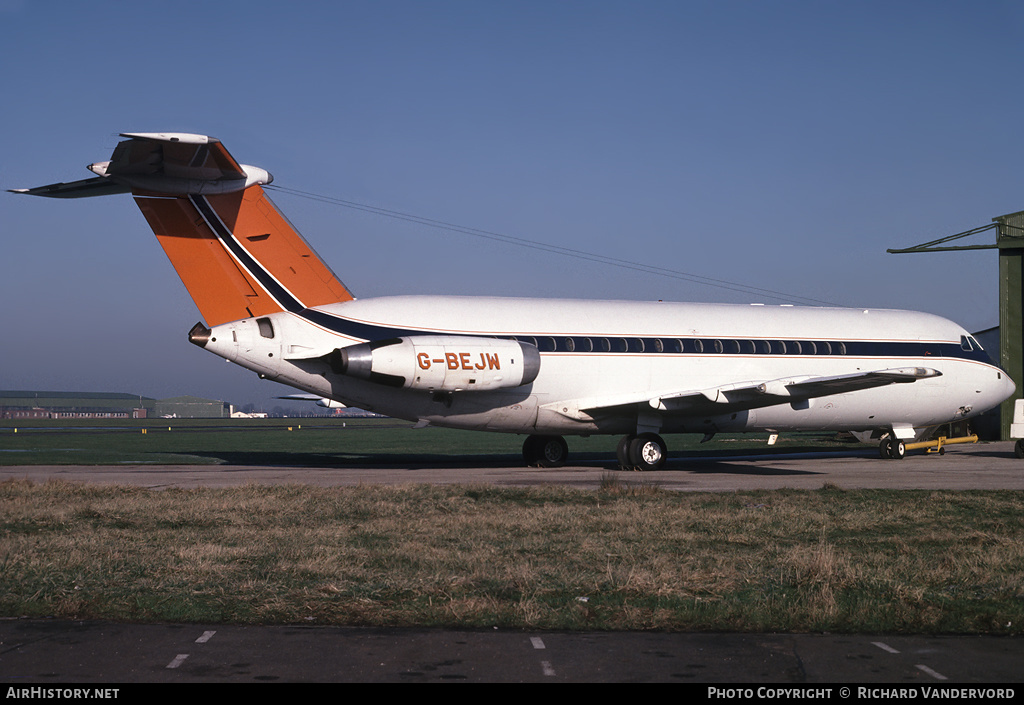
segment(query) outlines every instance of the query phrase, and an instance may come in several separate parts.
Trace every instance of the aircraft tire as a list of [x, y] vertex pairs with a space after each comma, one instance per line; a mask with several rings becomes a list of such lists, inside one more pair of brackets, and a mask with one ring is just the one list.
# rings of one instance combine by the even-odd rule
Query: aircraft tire
[[1024, 440], [1017, 440], [1015, 444], [1015, 453], [1016, 457], [1020, 459], [1024, 459]]
[[663, 467], [667, 454], [667, 445], [659, 435], [652, 433], [644, 433], [633, 439], [629, 445], [629, 455], [632, 466], [643, 471], [652, 471], [659, 470]]
[[879, 446], [879, 455], [881, 459], [886, 460], [892, 459], [890, 448], [891, 440], [887, 438], [880, 441]]
[[539, 447], [543, 437], [536, 435], [530, 435], [524, 441], [522, 449], [523, 459], [528, 467], [539, 467], [540, 463], [540, 456], [541, 452]]
[[618, 463], [621, 469], [626, 470], [633, 470], [634, 466], [630, 458], [630, 448], [632, 441], [636, 439], [635, 434], [627, 434], [621, 438], [617, 446], [616, 452]]
[[560, 436], [529, 435], [523, 443], [523, 454], [524, 460], [529, 467], [537, 467], [552, 468], [564, 465], [568, 457], [568, 447], [566, 441]]
[[897, 439], [893, 439], [889, 445], [889, 452], [892, 459], [902, 460], [906, 454], [906, 450], [904, 441]]
[[545, 436], [539, 445], [540, 453], [540, 466], [546, 468], [562, 467], [566, 462], [568, 457], [568, 445], [562, 436]]

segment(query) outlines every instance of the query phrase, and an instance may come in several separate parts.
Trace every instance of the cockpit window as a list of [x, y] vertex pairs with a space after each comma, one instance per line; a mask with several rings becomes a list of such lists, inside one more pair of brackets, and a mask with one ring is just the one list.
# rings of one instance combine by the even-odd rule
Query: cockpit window
[[976, 350], [983, 350], [983, 348], [974, 336], [967, 336], [970, 342]]
[[972, 347], [970, 339], [965, 335], [961, 335], [960, 340], [960, 344], [962, 349], [966, 351], [971, 351]]

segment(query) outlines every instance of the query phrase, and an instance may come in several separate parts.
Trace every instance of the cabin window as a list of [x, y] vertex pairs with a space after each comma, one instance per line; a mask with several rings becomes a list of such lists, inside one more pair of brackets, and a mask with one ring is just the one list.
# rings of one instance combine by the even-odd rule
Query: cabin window
[[704, 350], [703, 340], [695, 339], [693, 343], [694, 352], [698, 353], [702, 353]]
[[575, 343], [573, 338], [565, 338], [564, 343], [566, 352], [575, 352]]
[[802, 350], [801, 345], [799, 341], [788, 341], [784, 344], [786, 345], [786, 350], [788, 354], [797, 355], [801, 354]]
[[803, 353], [811, 355], [816, 354], [817, 350], [816, 347], [816, 343], [813, 341], [805, 341], [802, 345], [803, 349]]
[[611, 344], [608, 338], [602, 338], [598, 340], [598, 347], [601, 352], [611, 352]]
[[272, 322], [269, 318], [261, 318], [257, 319], [257, 323], [260, 335], [265, 338], [274, 338], [274, 330]]
[[826, 341], [821, 342], [817, 343], [817, 350], [818, 354], [827, 355], [831, 355], [831, 347], [830, 343]]
[[757, 347], [757, 351], [761, 354], [771, 354], [771, 343], [768, 341], [759, 341], [756, 343]]
[[629, 352], [641, 353], [645, 351], [645, 344], [643, 340], [644, 339], [632, 338], [628, 340], [628, 348]]
[[712, 350], [716, 353], [722, 353], [724, 350], [723, 342], [717, 339], [712, 342]]
[[845, 355], [846, 353], [846, 347], [844, 342], [841, 341], [836, 344], [837, 346], [839, 356], [840, 355]]

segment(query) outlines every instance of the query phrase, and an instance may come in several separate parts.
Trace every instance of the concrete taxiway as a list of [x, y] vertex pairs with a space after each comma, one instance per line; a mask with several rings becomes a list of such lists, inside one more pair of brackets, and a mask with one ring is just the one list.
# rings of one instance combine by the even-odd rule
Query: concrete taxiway
[[450, 462], [436, 461], [416, 465], [362, 464], [334, 468], [278, 466], [225, 465], [21, 466], [0, 466], [0, 479], [23, 478], [41, 482], [53, 479], [70, 481], [138, 485], [154, 488], [231, 486], [248, 483], [293, 483], [326, 486], [423, 483], [436, 484], [468, 483], [512, 486], [561, 485], [591, 490], [611, 478], [623, 483], [643, 484], [678, 491], [732, 491], [746, 489], [820, 489], [825, 483], [849, 489], [864, 488], [913, 489], [999, 489], [1024, 490], [1024, 460], [1015, 458], [1012, 441], [951, 446], [944, 455], [918, 451], [901, 460], [882, 460], [875, 449], [865, 446], [849, 451], [779, 455], [690, 456], [670, 459], [663, 471], [641, 473], [620, 471], [610, 462], [567, 466], [556, 469], [526, 468], [503, 457], [492, 465], [469, 465], [454, 455]]

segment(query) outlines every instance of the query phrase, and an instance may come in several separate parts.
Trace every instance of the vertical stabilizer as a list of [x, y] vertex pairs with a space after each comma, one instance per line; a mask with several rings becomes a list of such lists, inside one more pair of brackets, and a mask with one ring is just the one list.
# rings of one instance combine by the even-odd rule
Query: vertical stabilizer
[[273, 181], [267, 171], [238, 163], [215, 138], [179, 133], [137, 133], [121, 135], [131, 138], [118, 144], [110, 161], [89, 165], [97, 178], [16, 191], [33, 195], [68, 198], [131, 192], [157, 238], [208, 325], [281, 311], [300, 311], [305, 308], [353, 299], [349, 291], [268, 198], [261, 185]]

